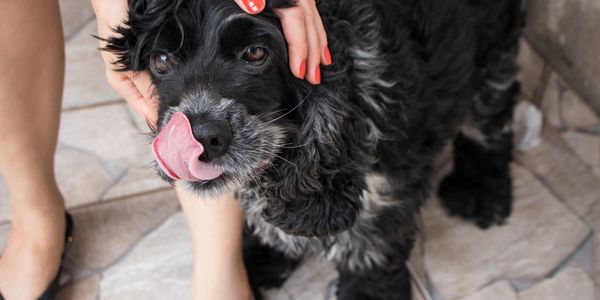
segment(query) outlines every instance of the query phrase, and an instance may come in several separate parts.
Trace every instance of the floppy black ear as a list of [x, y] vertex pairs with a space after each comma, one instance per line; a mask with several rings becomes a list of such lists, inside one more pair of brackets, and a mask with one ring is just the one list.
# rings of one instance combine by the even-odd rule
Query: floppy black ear
[[[302, 145], [296, 148], [287, 149], [281, 154], [287, 161], [281, 160], [274, 170], [269, 171], [265, 192], [268, 200], [267, 208], [262, 212], [265, 220], [289, 233], [304, 236], [321, 236], [330, 235], [347, 229], [353, 225], [362, 206], [360, 199], [366, 186], [365, 176], [375, 162], [376, 141], [368, 138], [370, 129], [362, 112], [348, 99], [336, 91], [345, 90], [341, 87], [330, 86], [328, 91], [323, 87], [314, 89], [313, 93], [307, 96], [298, 110], [296, 123], [298, 130], [295, 134], [294, 145]], [[300, 99], [305, 98], [299, 94]]]
[[156, 37], [165, 24], [171, 18], [176, 16], [176, 12], [184, 0], [128, 0], [128, 17], [124, 24], [114, 29], [117, 36], [105, 40], [108, 44], [101, 50], [113, 52], [117, 55], [117, 63], [121, 65], [118, 69], [123, 70], [141, 71], [148, 68], [149, 51], [154, 45]]

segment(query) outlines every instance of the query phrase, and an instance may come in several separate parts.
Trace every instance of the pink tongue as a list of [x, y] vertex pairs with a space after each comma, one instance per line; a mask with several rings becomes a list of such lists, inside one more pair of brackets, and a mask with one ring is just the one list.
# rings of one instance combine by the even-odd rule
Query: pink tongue
[[204, 147], [193, 136], [190, 121], [184, 113], [178, 112], [172, 116], [172, 117], [159, 134], [153, 141], [153, 150], [155, 158], [160, 166], [167, 175], [173, 179], [177, 180], [181, 179], [189, 181], [210, 180], [217, 178], [223, 173], [213, 165], [209, 163], [204, 163], [199, 160], [200, 155], [204, 152]]

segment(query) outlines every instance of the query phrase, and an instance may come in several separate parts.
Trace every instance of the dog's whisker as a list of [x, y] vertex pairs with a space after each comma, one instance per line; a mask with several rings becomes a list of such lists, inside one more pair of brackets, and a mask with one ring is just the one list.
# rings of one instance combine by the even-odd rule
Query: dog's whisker
[[259, 151], [269, 154], [282, 160], [292, 165], [297, 169], [299, 169], [297, 165], [286, 159], [276, 154], [266, 150], [260, 149]]
[[300, 107], [308, 98], [311, 95], [312, 91], [309, 91], [305, 97], [293, 108], [291, 110], [275, 119], [265, 123], [265, 125], [267, 125], [274, 122], [279, 120], [284, 117], [288, 115]]
[[305, 147], [311, 144], [310, 142], [300, 145], [286, 146], [291, 144], [285, 144], [279, 145], [265, 140], [265, 141], [262, 142], [277, 148], [289, 149], [293, 149]]

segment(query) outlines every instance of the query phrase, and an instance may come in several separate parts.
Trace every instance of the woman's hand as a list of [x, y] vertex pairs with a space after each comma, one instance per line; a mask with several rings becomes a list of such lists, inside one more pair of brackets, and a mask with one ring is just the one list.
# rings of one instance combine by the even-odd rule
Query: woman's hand
[[[308, 80], [311, 84], [319, 84], [321, 80], [320, 64], [328, 65], [332, 63], [331, 55], [328, 48], [327, 38], [322, 21], [316, 7], [315, 0], [297, 0], [296, 7], [279, 9], [275, 11], [281, 21], [285, 37], [288, 43], [289, 53], [289, 61], [291, 70], [294, 75], [299, 78]], [[235, 0], [236, 3], [245, 11], [251, 14], [256, 14], [261, 12], [266, 6], [265, 0]]]
[[[158, 105], [158, 97], [153, 94], [154, 88], [148, 71], [136, 72], [129, 72], [116, 71], [117, 65], [115, 65], [116, 57], [113, 53], [106, 51], [101, 52], [104, 61], [107, 81], [152, 128], [156, 128]], [[120, 25], [127, 17], [127, 1], [123, 0], [91, 0], [97, 18], [98, 28], [98, 36], [105, 39], [114, 35], [113, 29]], [[105, 42], [100, 40], [100, 48], [105, 47]]]

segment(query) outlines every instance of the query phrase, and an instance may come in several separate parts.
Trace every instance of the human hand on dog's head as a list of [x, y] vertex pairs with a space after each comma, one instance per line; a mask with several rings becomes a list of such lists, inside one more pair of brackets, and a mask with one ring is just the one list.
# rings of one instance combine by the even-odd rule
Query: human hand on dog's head
[[[275, 12], [280, 19], [288, 45], [289, 53], [289, 62], [292, 73], [298, 78], [305, 79], [313, 84], [319, 84], [321, 80], [320, 64], [329, 65], [332, 61], [328, 46], [326, 33], [321, 19], [316, 6], [315, 0], [297, 0], [296, 7], [275, 9]], [[246, 13], [255, 14], [262, 12], [266, 5], [265, 0], [234, 0]]]

